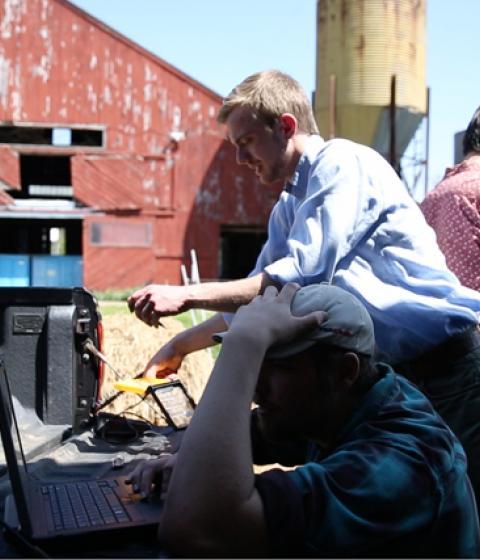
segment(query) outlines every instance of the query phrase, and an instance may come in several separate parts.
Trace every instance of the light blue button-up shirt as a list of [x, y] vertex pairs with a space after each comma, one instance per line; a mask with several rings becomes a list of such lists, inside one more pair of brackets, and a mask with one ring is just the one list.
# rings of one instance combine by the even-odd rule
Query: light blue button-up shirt
[[444, 257], [437, 245], [434, 232], [426, 223], [421, 211], [389, 164], [374, 150], [347, 140], [337, 139], [326, 142], [319, 136], [311, 136], [297, 166], [292, 180], [286, 187], [272, 211], [268, 227], [268, 239], [250, 276], [265, 271], [273, 280], [283, 284], [292, 280], [302, 286], [325, 281], [338, 285], [357, 296], [372, 315], [380, 358], [394, 363], [413, 358], [453, 335], [477, 323], [480, 310], [480, 293], [461, 286], [456, 276], [447, 269]]

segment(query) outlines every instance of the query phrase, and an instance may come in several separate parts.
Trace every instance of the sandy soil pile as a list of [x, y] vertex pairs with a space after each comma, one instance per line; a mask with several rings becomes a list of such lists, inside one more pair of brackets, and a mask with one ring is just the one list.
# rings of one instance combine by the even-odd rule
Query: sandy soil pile
[[[166, 328], [155, 329], [144, 324], [133, 315], [125, 314], [115, 314], [103, 316], [104, 336], [104, 343], [103, 352], [107, 358], [118, 371], [122, 378], [132, 378], [143, 369], [149, 360], [160, 347], [183, 328], [182, 324], [174, 318], [161, 319]], [[198, 403], [213, 366], [213, 360], [209, 350], [203, 350], [189, 355], [185, 359], [178, 373], [181, 380], [194, 400]], [[124, 393], [104, 410], [108, 412], [121, 413], [128, 409], [132, 416], [138, 415], [154, 424], [161, 425], [165, 424], [157, 405], [150, 396], [141, 403], [141, 397], [137, 395]], [[113, 386], [116, 376], [109, 367], [105, 365], [105, 379], [102, 391], [102, 399], [114, 390]]]

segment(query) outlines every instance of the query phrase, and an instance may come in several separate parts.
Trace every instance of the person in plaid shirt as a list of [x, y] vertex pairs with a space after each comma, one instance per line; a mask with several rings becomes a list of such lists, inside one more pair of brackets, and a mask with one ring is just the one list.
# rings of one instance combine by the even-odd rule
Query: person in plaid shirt
[[449, 269], [454, 272], [463, 285], [478, 291], [480, 290], [480, 107], [478, 107], [473, 116], [468, 126], [463, 139], [463, 150], [464, 160], [452, 168], [447, 169], [444, 179], [429, 193], [420, 206], [428, 223], [436, 232], [438, 245], [444, 254]]

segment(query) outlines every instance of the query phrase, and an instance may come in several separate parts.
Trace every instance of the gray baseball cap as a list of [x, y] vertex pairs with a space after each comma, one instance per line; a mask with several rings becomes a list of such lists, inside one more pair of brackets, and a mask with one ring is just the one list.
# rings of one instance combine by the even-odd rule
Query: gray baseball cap
[[[374, 328], [371, 318], [363, 304], [356, 297], [340, 287], [325, 283], [309, 285], [298, 290], [293, 298], [291, 306], [292, 314], [296, 316], [303, 316], [316, 311], [325, 311], [328, 315], [326, 321], [309, 333], [303, 335], [298, 339], [284, 344], [272, 346], [267, 352], [266, 358], [282, 358], [292, 356], [301, 352], [318, 343], [334, 346], [365, 355], [372, 356], [375, 350]], [[225, 333], [218, 333], [213, 335], [213, 339], [218, 342], [222, 340]]]

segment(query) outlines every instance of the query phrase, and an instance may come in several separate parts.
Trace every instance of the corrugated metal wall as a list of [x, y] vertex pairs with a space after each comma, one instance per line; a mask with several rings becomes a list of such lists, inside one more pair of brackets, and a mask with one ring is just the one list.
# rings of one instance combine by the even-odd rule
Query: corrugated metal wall
[[[389, 125], [384, 115], [390, 103], [391, 77], [396, 75], [396, 104], [398, 108], [398, 121], [399, 137], [410, 139], [426, 110], [426, 69], [425, 65], [426, 49], [426, 0], [317, 0], [317, 59], [316, 114], [320, 129], [325, 136], [329, 136], [329, 83], [331, 74], [336, 76], [336, 136], [348, 138], [375, 147], [382, 151], [378, 138], [384, 132], [378, 129]], [[408, 131], [402, 132], [402, 127], [407, 127]]]
[[[196, 248], [202, 277], [214, 278], [218, 275], [219, 228], [221, 224], [264, 225], [277, 194], [262, 188], [251, 171], [237, 166], [233, 148], [224, 142], [224, 129], [216, 124], [216, 115], [222, 99], [215, 93], [83, 12], [64, 0], [2, 0], [0, 5], [0, 121], [21, 125], [27, 123], [72, 127], [97, 127], [105, 132], [103, 147], [0, 146], [0, 163], [5, 162], [0, 179], [12, 186], [19, 186], [18, 153], [64, 154], [71, 157], [72, 181], [75, 199], [100, 213], [85, 220], [83, 228], [84, 283], [88, 288], [97, 289], [129, 287], [152, 281], [178, 283], [180, 279], [180, 264], [188, 260], [190, 249]], [[95, 244], [92, 230], [110, 219], [150, 225], [152, 233], [150, 246], [120, 246], [114, 238]], [[181, 141], [172, 143], [172, 134]]]

